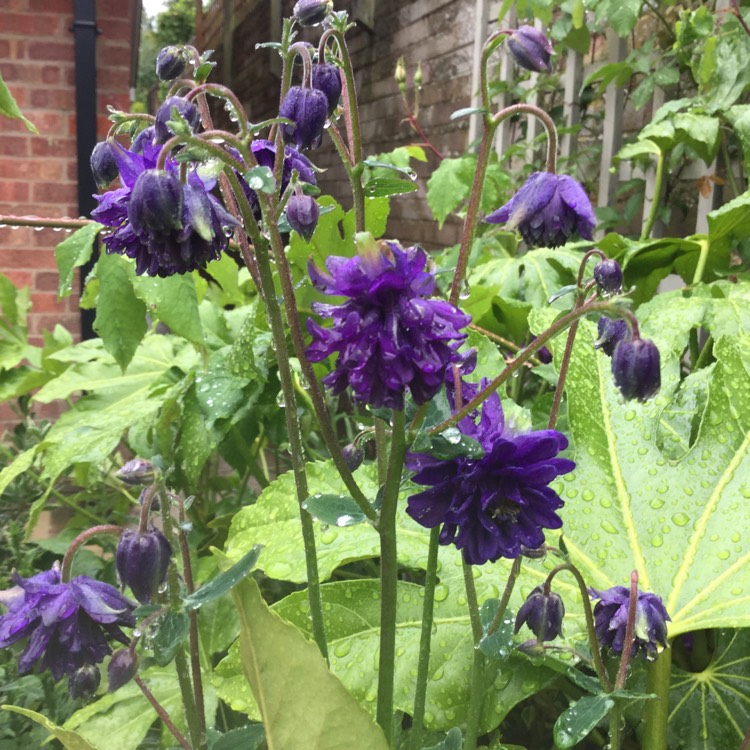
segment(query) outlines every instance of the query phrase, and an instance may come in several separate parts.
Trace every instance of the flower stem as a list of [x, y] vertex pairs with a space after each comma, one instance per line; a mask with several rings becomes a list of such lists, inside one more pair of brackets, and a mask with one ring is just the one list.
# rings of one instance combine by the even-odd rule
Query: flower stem
[[492, 622], [486, 632], [486, 636], [490, 636], [498, 630], [507, 609], [511, 595], [520, 571], [522, 558], [519, 556], [514, 559], [506, 584], [503, 594], [498, 604], [497, 610]]
[[657, 161], [654, 185], [654, 191], [652, 201], [646, 223], [643, 228], [639, 241], [644, 241], [649, 239], [654, 225], [660, 204], [660, 198], [662, 190], [666, 157], [666, 153], [661, 149]]
[[133, 679], [156, 712], [161, 720], [180, 745], [185, 750], [193, 750], [187, 740], [177, 728], [166, 711], [143, 681], [140, 676], [135, 675]]
[[624, 687], [627, 677], [628, 666], [632, 656], [632, 648], [635, 635], [635, 623], [637, 610], [638, 590], [638, 574], [636, 569], [631, 574], [628, 611], [624, 643], [618, 671], [615, 681], [615, 689], [620, 689]]
[[74, 557], [77, 550], [91, 538], [98, 535], [110, 535], [121, 536], [124, 530], [121, 526], [105, 524], [92, 527], [86, 530], [80, 534], [71, 542], [64, 555], [61, 570], [61, 582], [66, 583], [69, 581]]
[[422, 736], [424, 728], [424, 720], [432, 631], [434, 608], [434, 596], [437, 573], [440, 527], [436, 526], [431, 530], [430, 535], [424, 592], [424, 596], [419, 655], [415, 692], [414, 708], [410, 741], [411, 750], [422, 750]]
[[393, 709], [396, 622], [398, 595], [397, 589], [398, 573], [396, 526], [396, 514], [400, 484], [406, 451], [405, 430], [405, 415], [403, 410], [393, 410], [391, 447], [378, 529], [380, 536], [381, 607], [380, 628], [380, 647], [378, 681], [377, 721], [391, 746], [394, 740]]
[[483, 690], [485, 663], [485, 658], [479, 647], [483, 634], [476, 591], [473, 576], [472, 566], [464, 562], [463, 567], [464, 579], [474, 644], [469, 701], [467, 711], [467, 724], [463, 750], [475, 750], [478, 737], [484, 688]]
[[708, 239], [702, 239], [704, 240], [699, 240], [700, 252], [698, 261], [692, 283], [694, 285], [701, 283], [706, 264], [710, 247]]
[[646, 702], [644, 714], [644, 731], [642, 739], [643, 747], [652, 750], [667, 750], [667, 724], [669, 712], [669, 695], [671, 671], [672, 649], [668, 647], [661, 652], [656, 660], [647, 665], [647, 692], [656, 694], [656, 698]]
[[56, 229], [77, 230], [89, 224], [96, 223], [93, 219], [73, 219], [47, 218], [31, 216], [0, 215], [0, 226], [19, 227], [51, 228]]

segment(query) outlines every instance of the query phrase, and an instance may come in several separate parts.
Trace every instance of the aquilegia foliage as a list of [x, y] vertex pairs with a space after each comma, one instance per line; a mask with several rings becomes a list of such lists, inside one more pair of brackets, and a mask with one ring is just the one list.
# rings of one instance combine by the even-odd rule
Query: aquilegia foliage
[[443, 523], [440, 539], [441, 544], [453, 544], [463, 551], [464, 560], [470, 564], [483, 564], [503, 557], [514, 558], [525, 548], [539, 548], [544, 542], [544, 528], [559, 529], [563, 523], [555, 511], [564, 505], [562, 499], [547, 485], [557, 477], [573, 470], [576, 463], [557, 455], [568, 446], [567, 437], [552, 429], [517, 435], [506, 429], [499, 397], [495, 392], [484, 402], [478, 424], [468, 416], [458, 423], [459, 430], [482, 444], [485, 454], [481, 459], [461, 457], [450, 460], [440, 460], [426, 454], [412, 454], [407, 457], [407, 466], [416, 472], [413, 482], [431, 487], [408, 498], [407, 513], [421, 525], [431, 528]]
[[13, 578], [16, 588], [3, 592], [1, 601], [9, 609], [0, 619], [0, 648], [5, 648], [28, 636], [28, 645], [19, 660], [19, 671], [28, 672], [41, 658], [41, 670], [49, 669], [56, 681], [64, 675], [71, 676], [83, 666], [100, 663], [111, 651], [108, 640], [113, 639], [126, 644], [130, 642], [120, 628], [124, 626], [131, 627], [135, 626], [134, 605], [112, 586], [81, 575], [62, 584], [59, 567], [55, 567], [26, 579], [14, 574]]
[[443, 300], [429, 298], [435, 289], [435, 277], [426, 270], [428, 259], [426, 252], [418, 246], [403, 249], [396, 242], [374, 243], [351, 258], [333, 256], [326, 260], [327, 274], [309, 263], [309, 272], [314, 286], [327, 294], [347, 297], [348, 301], [338, 305], [314, 303], [313, 310], [322, 317], [333, 319], [334, 326], [328, 330], [309, 318], [307, 324], [313, 340], [307, 351], [310, 361], [317, 362], [338, 353], [334, 370], [322, 380], [337, 395], [350, 386], [355, 399], [375, 407], [403, 409], [405, 389], [409, 389], [416, 404], [422, 404], [432, 398], [442, 388], [447, 367], [462, 360], [456, 348], [467, 336], [459, 330], [469, 323], [470, 317]]

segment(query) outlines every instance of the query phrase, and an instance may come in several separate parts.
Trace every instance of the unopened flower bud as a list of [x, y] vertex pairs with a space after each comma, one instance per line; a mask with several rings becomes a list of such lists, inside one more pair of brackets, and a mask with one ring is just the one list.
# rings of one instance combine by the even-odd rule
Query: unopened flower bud
[[140, 603], [150, 603], [165, 580], [172, 552], [171, 546], [162, 532], [152, 527], [147, 531], [127, 530], [122, 534], [116, 553], [116, 568], [122, 584], [130, 587], [133, 594]]
[[154, 466], [148, 461], [136, 458], [127, 462], [116, 472], [115, 476], [127, 485], [139, 485], [150, 484], [153, 482], [155, 474]]
[[518, 645], [518, 650], [531, 657], [540, 657], [545, 655], [545, 647], [540, 642], [535, 639], [531, 639]]
[[328, 99], [323, 92], [313, 88], [305, 88], [298, 86], [292, 86], [287, 93], [279, 109], [279, 117], [290, 119], [293, 124], [285, 124], [281, 125], [284, 142], [295, 145], [299, 150], [317, 148], [321, 143], [323, 131], [328, 113]]
[[423, 82], [423, 74], [421, 66], [421, 61], [419, 61], [414, 75], [414, 84], [417, 89], [421, 90]]
[[100, 669], [94, 664], [85, 664], [68, 677], [68, 692], [70, 697], [74, 699], [89, 698], [95, 694], [99, 686], [101, 680]]
[[406, 88], [406, 74], [405, 61], [403, 56], [398, 58], [394, 74], [394, 77], [398, 85], [401, 92], [405, 92]]
[[139, 660], [137, 654], [129, 648], [125, 648], [117, 651], [112, 656], [108, 666], [108, 692], [112, 693], [127, 683], [134, 677], [138, 670]]
[[534, 27], [526, 25], [517, 29], [509, 36], [508, 47], [514, 59], [518, 65], [533, 72], [548, 73], [551, 69], [550, 61], [553, 50], [551, 43], [545, 34]]
[[178, 46], [170, 45], [162, 49], [157, 56], [156, 65], [156, 73], [158, 78], [163, 81], [170, 81], [180, 77], [184, 72], [186, 65], [186, 58], [184, 49]]
[[631, 338], [631, 334], [630, 329], [626, 321], [622, 319], [611, 319], [602, 315], [598, 322], [598, 333], [599, 337], [594, 344], [595, 349], [600, 349], [608, 356], [612, 356], [617, 346], [620, 342]]
[[199, 110], [196, 105], [182, 97], [174, 96], [165, 100], [156, 112], [154, 123], [154, 143], [164, 143], [175, 134], [167, 123], [173, 118], [172, 110], [176, 109], [179, 114], [187, 123], [193, 132], [197, 130], [201, 122]]
[[323, 22], [333, 9], [333, 2], [330, 0], [299, 0], [295, 5], [293, 9], [293, 14], [296, 21], [302, 26], [313, 26]]
[[593, 272], [595, 280], [600, 292], [610, 295], [619, 293], [622, 289], [623, 277], [622, 269], [617, 261], [613, 260], [605, 260], [596, 265]]
[[322, 92], [326, 97], [328, 104], [328, 115], [333, 114], [340, 100], [342, 89], [341, 75], [338, 67], [332, 64], [325, 63], [317, 64], [312, 67], [311, 83], [313, 88]]
[[286, 209], [287, 217], [290, 226], [308, 243], [313, 236], [319, 217], [319, 208], [317, 203], [313, 197], [301, 193], [290, 196]]
[[636, 399], [643, 402], [651, 398], [660, 390], [660, 354], [658, 349], [652, 341], [638, 338], [630, 341], [623, 341], [616, 347], [612, 360], [612, 371], [615, 384], [626, 400]]
[[565, 610], [561, 597], [555, 593], [544, 594], [544, 588], [541, 584], [535, 588], [518, 611], [515, 623], [515, 632], [517, 633], [523, 624], [527, 625], [537, 638], [538, 642], [550, 641], [562, 634], [562, 622]]
[[91, 170], [95, 181], [99, 188], [104, 188], [117, 178], [119, 172], [115, 157], [110, 144], [108, 141], [103, 141], [96, 144], [91, 154], [90, 161]]
[[162, 170], [150, 169], [142, 172], [138, 177], [132, 189], [127, 211], [131, 224], [138, 229], [165, 234], [182, 229], [183, 187], [177, 175]]
[[362, 449], [355, 444], [352, 443], [345, 446], [342, 450], [343, 456], [347, 465], [352, 472], [356, 470], [362, 464], [364, 457], [364, 453]]

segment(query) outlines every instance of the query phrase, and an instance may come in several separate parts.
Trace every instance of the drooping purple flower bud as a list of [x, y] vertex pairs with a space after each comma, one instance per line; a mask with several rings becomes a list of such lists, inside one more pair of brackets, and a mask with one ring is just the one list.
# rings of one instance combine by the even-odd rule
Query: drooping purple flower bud
[[582, 186], [570, 176], [553, 174], [548, 172], [536, 172], [531, 174], [524, 184], [508, 203], [486, 217], [484, 221], [493, 224], [505, 223], [508, 230], [517, 229], [530, 247], [557, 247], [563, 245], [576, 233], [582, 237], [591, 240], [596, 221], [591, 203]]
[[313, 65], [311, 79], [312, 87], [324, 93], [328, 102], [328, 116], [332, 115], [338, 105], [342, 91], [341, 73], [338, 67], [332, 64], [324, 63]]
[[95, 181], [99, 188], [105, 188], [116, 179], [119, 174], [118, 167], [109, 141], [103, 141], [96, 144], [92, 152], [90, 159], [91, 170]]
[[126, 484], [134, 486], [148, 484], [153, 482], [155, 474], [154, 466], [149, 462], [145, 460], [136, 458], [125, 463], [115, 474], [116, 477]]
[[186, 65], [185, 49], [179, 46], [171, 45], [162, 49], [157, 56], [156, 65], [156, 73], [158, 78], [163, 81], [170, 81], [180, 77], [184, 72]]
[[550, 41], [544, 33], [532, 26], [524, 25], [514, 31], [508, 38], [508, 47], [514, 59], [518, 65], [533, 72], [549, 73], [551, 69], [550, 61], [553, 49]]
[[101, 676], [99, 668], [94, 664], [85, 664], [79, 668], [72, 674], [68, 677], [68, 692], [70, 697], [74, 699], [89, 698], [93, 696], [98, 688], [101, 680]]
[[287, 218], [290, 225], [308, 244], [315, 231], [319, 216], [319, 208], [317, 203], [312, 196], [305, 195], [300, 192], [299, 194], [295, 193], [289, 198], [286, 209]]
[[[597, 640], [602, 647], [611, 649], [615, 654], [621, 654], [624, 648], [630, 601], [630, 590], [623, 586], [616, 586], [603, 591], [590, 589], [589, 594], [594, 599], [599, 599], [593, 610]], [[649, 660], [655, 659], [660, 651], [667, 646], [667, 622], [670, 618], [660, 597], [651, 593], [643, 593], [639, 591], [636, 600], [634, 639], [631, 656], [641, 653]]]
[[519, 610], [515, 622], [515, 633], [519, 631], [522, 625], [526, 624], [535, 635], [539, 642], [551, 641], [562, 634], [562, 623], [565, 611], [564, 603], [558, 594], [551, 592], [547, 595], [544, 594], [544, 588], [541, 584], [533, 590]]
[[342, 450], [343, 457], [350, 471], [354, 472], [362, 464], [364, 457], [364, 453], [362, 449], [355, 444], [352, 443], [345, 446]]
[[605, 316], [601, 316], [598, 322], [598, 333], [599, 337], [594, 344], [595, 349], [600, 349], [608, 356], [612, 356], [617, 346], [620, 342], [631, 338], [631, 333], [630, 328], [625, 320], [621, 319], [611, 319]]
[[292, 86], [287, 93], [279, 109], [279, 117], [290, 119], [293, 124], [285, 124], [281, 126], [284, 142], [293, 144], [300, 150], [316, 148], [320, 145], [328, 111], [328, 99], [323, 92], [313, 88], [305, 88], [298, 86]]
[[121, 583], [130, 587], [136, 599], [142, 603], [149, 603], [156, 595], [160, 586], [164, 583], [169, 565], [172, 552], [171, 546], [162, 532], [152, 527], [147, 531], [127, 530], [122, 534], [116, 553], [116, 567]]
[[197, 130], [201, 121], [200, 114], [197, 106], [183, 97], [173, 96], [165, 100], [156, 112], [154, 124], [154, 143], [164, 143], [175, 134], [167, 124], [172, 118], [172, 110], [176, 109], [179, 114], [188, 124], [193, 132]]
[[593, 274], [600, 292], [609, 295], [617, 294], [622, 290], [623, 276], [622, 269], [617, 261], [609, 259], [609, 260], [602, 261], [595, 266]]
[[615, 384], [626, 400], [636, 399], [643, 402], [651, 398], [660, 390], [660, 354], [658, 349], [652, 341], [638, 338], [631, 340], [622, 341], [616, 348], [612, 357], [612, 371]]
[[325, 20], [333, 8], [333, 4], [332, 0], [299, 0], [295, 5], [293, 9], [293, 14], [296, 21], [302, 26], [313, 26], [318, 24]]
[[129, 220], [137, 232], [144, 230], [163, 234], [182, 229], [183, 188], [178, 176], [174, 173], [153, 169], [143, 171], [138, 177], [131, 192], [127, 213]]
[[107, 669], [108, 675], [108, 692], [114, 692], [127, 683], [134, 677], [138, 670], [139, 662], [137, 654], [130, 648], [127, 648], [116, 651], [112, 656]]

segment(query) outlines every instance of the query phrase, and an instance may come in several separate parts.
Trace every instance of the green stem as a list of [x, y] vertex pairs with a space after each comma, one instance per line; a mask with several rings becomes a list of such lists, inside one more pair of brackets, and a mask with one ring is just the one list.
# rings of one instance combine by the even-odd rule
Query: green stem
[[644, 733], [642, 739], [642, 746], [651, 750], [667, 750], [667, 724], [669, 712], [669, 695], [671, 671], [671, 648], [668, 647], [661, 652], [656, 660], [647, 665], [647, 685], [646, 692], [655, 694], [657, 698], [646, 701], [644, 717]]
[[414, 708], [410, 740], [411, 750], [422, 750], [422, 738], [424, 727], [424, 720], [432, 631], [434, 608], [434, 596], [437, 574], [440, 527], [436, 526], [431, 530], [428, 551], [425, 584], [419, 656], [415, 692]]
[[32, 216], [0, 215], [0, 226], [19, 227], [52, 228], [56, 229], [77, 230], [89, 224], [96, 223], [94, 220], [86, 219], [70, 219], [44, 218]]
[[692, 283], [694, 285], [699, 284], [702, 280], [709, 252], [710, 247], [708, 239], [699, 239], [700, 252], [698, 261]]
[[517, 579], [520, 572], [522, 558], [520, 556], [514, 559], [506, 584], [503, 594], [498, 604], [497, 610], [492, 622], [486, 632], [486, 636], [490, 636], [496, 632], [499, 628], [506, 611]]
[[61, 583], [67, 583], [70, 579], [74, 556], [78, 549], [90, 539], [95, 536], [100, 535], [110, 535], [121, 536], [124, 529], [120, 526], [105, 524], [90, 528], [78, 535], [70, 544], [67, 549], [63, 558], [61, 569]]
[[140, 676], [135, 675], [133, 680], [156, 712], [161, 720], [180, 745], [185, 750], [193, 750], [187, 740], [177, 728], [166, 711], [143, 681]]
[[406, 450], [405, 433], [405, 415], [403, 410], [394, 410], [391, 447], [378, 529], [380, 536], [381, 606], [380, 629], [380, 647], [378, 681], [377, 720], [391, 747], [394, 741], [393, 708], [396, 622], [398, 596], [397, 592], [398, 572], [396, 526], [396, 515], [399, 491]]
[[609, 750], [621, 750], [621, 737], [622, 705], [620, 699], [614, 699], [614, 705], [610, 712], [609, 719]]
[[644, 226], [640, 237], [640, 241], [644, 241], [650, 238], [659, 208], [665, 169], [666, 155], [665, 151], [661, 150], [657, 160], [654, 188], [654, 192], [646, 224]]
[[476, 750], [476, 746], [479, 730], [484, 689], [485, 658], [479, 647], [483, 634], [476, 591], [472, 571], [472, 566], [464, 562], [463, 567], [464, 579], [474, 644], [469, 701], [467, 711], [467, 724], [463, 750]]
[[711, 356], [713, 349], [713, 336], [709, 335], [693, 367], [694, 372], [705, 366], [707, 359]]

